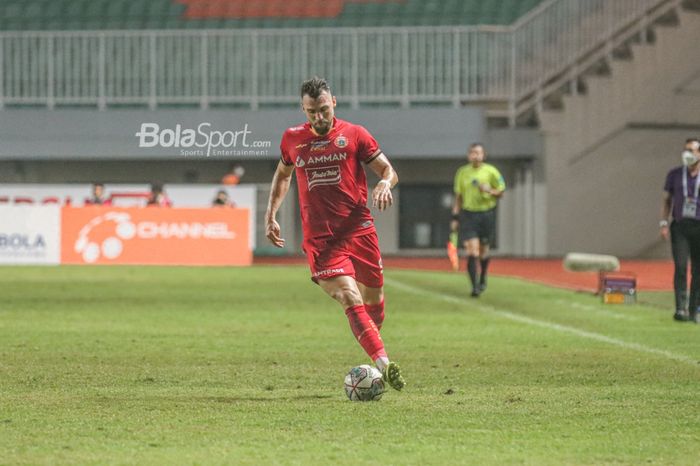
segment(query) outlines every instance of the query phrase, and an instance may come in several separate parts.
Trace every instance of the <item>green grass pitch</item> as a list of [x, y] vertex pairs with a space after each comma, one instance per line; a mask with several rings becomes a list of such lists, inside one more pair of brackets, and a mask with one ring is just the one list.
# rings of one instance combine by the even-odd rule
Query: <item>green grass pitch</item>
[[348, 402], [341, 385], [349, 367], [369, 362], [352, 335], [342, 310], [311, 283], [304, 267], [200, 268], [110, 267], [0, 268], [0, 464], [297, 464], [312, 465], [585, 464], [700, 464], [700, 325], [673, 323], [670, 311], [648, 305], [604, 306], [593, 296], [545, 287], [512, 279], [492, 278], [487, 292], [479, 300], [469, 299], [466, 278], [460, 274], [387, 270], [386, 275], [387, 316], [382, 334], [390, 356], [402, 365], [408, 385], [404, 392], [389, 391], [379, 403]]

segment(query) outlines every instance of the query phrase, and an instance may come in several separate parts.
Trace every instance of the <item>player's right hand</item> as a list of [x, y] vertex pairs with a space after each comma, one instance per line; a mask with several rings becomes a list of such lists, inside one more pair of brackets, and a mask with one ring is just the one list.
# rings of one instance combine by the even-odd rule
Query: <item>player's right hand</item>
[[279, 224], [273, 219], [266, 221], [266, 235], [269, 241], [274, 245], [279, 248], [283, 248], [285, 244], [285, 240], [280, 236], [281, 233]]

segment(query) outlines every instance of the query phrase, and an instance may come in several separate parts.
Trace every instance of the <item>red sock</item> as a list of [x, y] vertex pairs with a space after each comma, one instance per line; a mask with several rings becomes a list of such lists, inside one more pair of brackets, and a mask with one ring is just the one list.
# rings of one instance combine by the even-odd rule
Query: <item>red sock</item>
[[383, 343], [377, 327], [366, 311], [364, 305], [356, 305], [344, 310], [349, 321], [351, 329], [360, 344], [373, 361], [380, 357], [386, 357]]
[[366, 311], [374, 322], [378, 329], [381, 330], [382, 324], [385, 316], [384, 311], [384, 299], [379, 304], [369, 305], [365, 305]]

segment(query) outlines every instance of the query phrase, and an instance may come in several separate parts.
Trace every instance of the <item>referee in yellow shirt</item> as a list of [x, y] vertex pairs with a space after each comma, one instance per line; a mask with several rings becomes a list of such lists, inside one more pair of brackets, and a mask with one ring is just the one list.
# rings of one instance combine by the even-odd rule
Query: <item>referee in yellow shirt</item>
[[453, 207], [453, 219], [451, 223], [452, 231], [458, 231], [467, 253], [467, 270], [472, 286], [471, 297], [478, 297], [486, 288], [486, 280], [489, 261], [489, 243], [495, 229], [495, 210], [499, 199], [503, 194], [506, 188], [504, 179], [500, 172], [493, 166], [484, 162], [486, 154], [484, 147], [481, 143], [475, 143], [470, 146], [467, 158], [469, 163], [459, 168], [455, 175], [454, 184], [455, 201]]

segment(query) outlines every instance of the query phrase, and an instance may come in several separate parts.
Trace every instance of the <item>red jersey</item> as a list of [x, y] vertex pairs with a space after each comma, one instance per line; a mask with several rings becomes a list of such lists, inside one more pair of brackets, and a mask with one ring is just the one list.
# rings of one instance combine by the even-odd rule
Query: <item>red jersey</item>
[[361, 162], [368, 163], [375, 159], [381, 152], [376, 141], [364, 127], [334, 117], [333, 127], [329, 133], [323, 136], [318, 136], [312, 131], [310, 123], [290, 128], [285, 131], [280, 145], [282, 162], [287, 166], [295, 165], [304, 238], [305, 240], [334, 237], [338, 238], [358, 236], [374, 231], [373, 219], [367, 206], [367, 184], [365, 172]]

